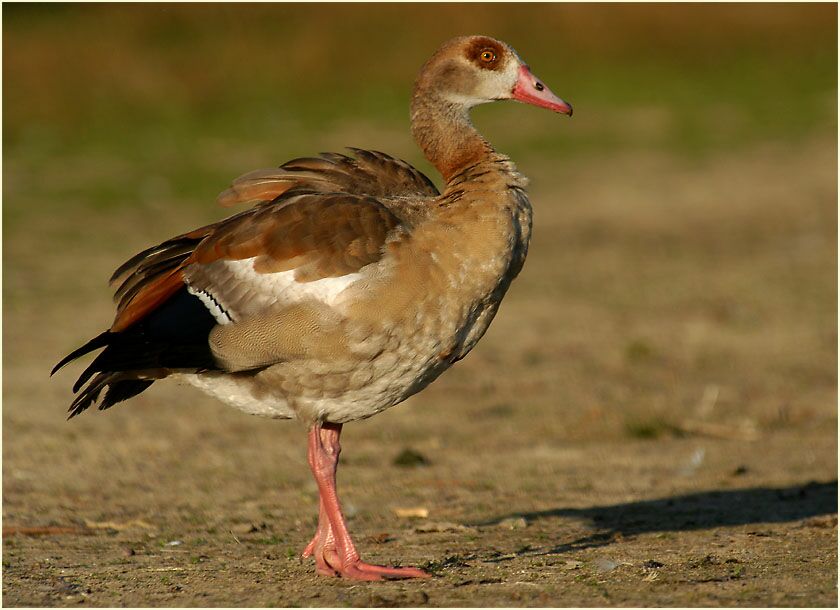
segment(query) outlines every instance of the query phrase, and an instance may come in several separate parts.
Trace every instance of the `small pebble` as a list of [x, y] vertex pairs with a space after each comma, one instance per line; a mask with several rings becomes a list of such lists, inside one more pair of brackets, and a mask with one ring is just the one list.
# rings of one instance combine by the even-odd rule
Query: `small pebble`
[[499, 528], [512, 530], [517, 529], [522, 529], [527, 527], [527, 520], [523, 517], [512, 517], [504, 519], [497, 524]]
[[123, 555], [127, 557], [134, 556], [136, 553], [134, 549], [132, 548], [128, 548], [128, 547], [123, 549]]
[[618, 563], [612, 560], [605, 558], [599, 558], [593, 563], [598, 571], [603, 573], [611, 571], [618, 567]]

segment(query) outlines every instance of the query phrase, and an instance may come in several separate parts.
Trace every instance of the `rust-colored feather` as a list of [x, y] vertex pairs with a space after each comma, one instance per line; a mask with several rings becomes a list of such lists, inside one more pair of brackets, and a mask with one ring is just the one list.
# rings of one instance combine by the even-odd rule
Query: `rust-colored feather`
[[126, 329], [162, 304], [183, 286], [183, 275], [179, 269], [177, 269], [151, 283], [145, 285], [130, 299], [123, 302], [125, 306], [119, 308], [114, 322], [111, 328], [111, 332], [118, 332]]

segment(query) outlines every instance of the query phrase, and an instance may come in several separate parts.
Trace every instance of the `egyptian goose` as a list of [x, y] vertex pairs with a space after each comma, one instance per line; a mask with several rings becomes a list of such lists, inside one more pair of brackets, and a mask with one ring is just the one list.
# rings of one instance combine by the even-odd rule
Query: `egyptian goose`
[[243, 175], [218, 197], [221, 205], [252, 204], [251, 208], [216, 223], [187, 232], [137, 254], [115, 271], [117, 313], [110, 328], [64, 358], [52, 372], [86, 353], [104, 348], [74, 384], [70, 418], [81, 413], [99, 400], [100, 411], [140, 393], [158, 380], [175, 375], [245, 412], [275, 418], [297, 418], [308, 426], [308, 459], [320, 493], [319, 526], [302, 555], [314, 557], [318, 574], [365, 580], [429, 576], [418, 568], [377, 566], [362, 562], [347, 529], [335, 488], [342, 424], [368, 417], [397, 404], [424, 388], [474, 347], [489, 326], [508, 287], [524, 264], [531, 231], [532, 209], [525, 192], [526, 179], [474, 129], [467, 113], [472, 106], [496, 100], [512, 99], [570, 115], [573, 108], [550, 91], [507, 44], [481, 35], [448, 40], [424, 65], [416, 81], [411, 102], [411, 128], [416, 141], [447, 183], [442, 194], [424, 174], [406, 163], [380, 152], [352, 149], [353, 156], [326, 154]]

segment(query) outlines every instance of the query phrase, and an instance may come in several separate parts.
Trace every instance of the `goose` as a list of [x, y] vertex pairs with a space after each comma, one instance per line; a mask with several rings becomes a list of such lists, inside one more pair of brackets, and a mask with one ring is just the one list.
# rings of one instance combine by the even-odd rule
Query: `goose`
[[96, 404], [101, 411], [140, 393], [166, 376], [183, 379], [224, 402], [250, 414], [301, 421], [308, 429], [308, 461], [319, 492], [319, 526], [301, 556], [313, 557], [317, 574], [359, 580], [422, 578], [430, 575], [420, 568], [379, 566], [363, 562], [349, 533], [335, 487], [343, 424], [372, 416], [418, 393], [456, 362], [465, 357], [485, 333], [511, 283], [524, 265], [531, 233], [532, 211], [525, 189], [527, 182], [507, 156], [499, 153], [474, 129], [468, 114], [473, 105], [510, 99], [572, 116], [572, 107], [543, 84], [508, 44], [487, 36], [464, 36], [445, 42], [422, 67], [414, 86], [410, 112], [412, 133], [418, 145], [446, 183], [441, 193], [426, 175], [402, 160], [377, 151], [350, 148], [350, 154], [327, 153], [244, 174], [217, 198], [222, 206], [252, 206], [218, 222], [178, 235], [135, 255], [114, 271], [116, 314], [112, 326], [61, 360], [51, 372], [90, 352], [103, 349], [75, 382], [68, 420]]

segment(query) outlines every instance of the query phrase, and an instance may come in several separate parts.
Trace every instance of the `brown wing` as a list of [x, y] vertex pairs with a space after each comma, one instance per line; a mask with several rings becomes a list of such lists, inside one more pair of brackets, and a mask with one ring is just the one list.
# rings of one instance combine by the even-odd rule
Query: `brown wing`
[[406, 162], [380, 152], [351, 148], [356, 158], [336, 153], [322, 153], [318, 158], [301, 158], [292, 160], [277, 168], [257, 170], [237, 178], [229, 189], [219, 195], [218, 202], [225, 207], [241, 204], [253, 204], [272, 200], [295, 187], [318, 192], [336, 192], [387, 198], [402, 197], [433, 197], [440, 194], [429, 178]]
[[117, 314], [111, 330], [115, 332], [123, 330], [158, 307], [184, 285], [188, 275], [202, 284], [200, 290], [209, 290], [207, 284], [221, 292], [228, 291], [239, 299], [256, 289], [239, 278], [237, 285], [221, 270], [217, 262], [253, 259], [252, 271], [261, 275], [294, 270], [294, 280], [303, 283], [352, 273], [381, 258], [385, 241], [405, 230], [395, 214], [373, 197], [339, 192], [312, 192], [303, 190], [311, 184], [304, 182], [304, 186], [291, 187], [274, 199], [219, 222], [176, 237], [138, 254], [117, 269], [110, 281], [121, 283], [115, 294]]
[[218, 260], [238, 260], [254, 258], [253, 268], [258, 273], [270, 273], [294, 270], [296, 281], [305, 282], [348, 274], [380, 258], [382, 246], [388, 236], [399, 224], [397, 217], [387, 208], [372, 197], [362, 197], [341, 193], [300, 193], [290, 192], [283, 202], [253, 208], [251, 212], [231, 218], [216, 225], [211, 235], [204, 238], [194, 249], [189, 263], [208, 264]]

